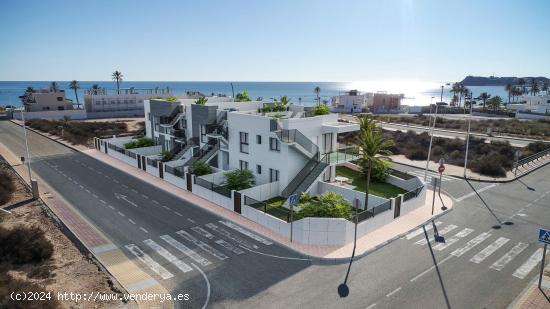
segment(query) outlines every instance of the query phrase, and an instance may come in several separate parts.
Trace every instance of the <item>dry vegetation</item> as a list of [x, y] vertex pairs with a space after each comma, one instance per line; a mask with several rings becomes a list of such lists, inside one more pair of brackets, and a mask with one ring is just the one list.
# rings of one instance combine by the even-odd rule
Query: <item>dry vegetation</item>
[[[0, 308], [124, 308], [126, 304], [116, 301], [101, 303], [77, 303], [73, 301], [57, 301], [57, 292], [74, 292], [83, 293], [91, 291], [105, 293], [115, 293], [120, 292], [120, 288], [90, 259], [83, 255], [65, 235], [60, 231], [55, 220], [50, 217], [46, 207], [42, 202], [29, 200], [31, 195], [28, 189], [16, 175], [14, 171], [0, 158], [0, 171], [10, 179], [16, 191], [12, 193], [7, 203], [0, 204], [0, 208], [20, 202], [18, 207], [11, 209], [11, 215], [0, 210]], [[29, 292], [52, 291], [52, 300], [42, 301], [21, 301], [15, 302], [10, 299], [11, 292]]]

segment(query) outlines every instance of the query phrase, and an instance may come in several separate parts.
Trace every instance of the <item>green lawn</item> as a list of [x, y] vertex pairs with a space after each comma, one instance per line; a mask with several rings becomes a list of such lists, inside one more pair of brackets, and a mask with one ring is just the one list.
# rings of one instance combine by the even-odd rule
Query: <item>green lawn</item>
[[[278, 196], [280, 197], [275, 197], [265, 201], [267, 205], [265, 211], [269, 214], [278, 218], [282, 220], [287, 221], [288, 219], [289, 210], [282, 206], [286, 200], [282, 197]], [[256, 209], [259, 209], [257, 210], [264, 211], [264, 208], [261, 207]]]
[[[380, 197], [387, 198], [396, 197], [397, 195], [405, 193], [406, 191], [398, 187], [388, 183], [382, 182], [373, 182], [371, 181], [369, 189], [369, 194], [375, 195]], [[366, 183], [366, 179], [362, 176], [360, 172], [351, 169], [347, 167], [341, 166], [336, 166], [336, 176], [341, 176], [346, 177], [353, 180], [352, 185], [356, 187], [355, 190], [365, 192]]]

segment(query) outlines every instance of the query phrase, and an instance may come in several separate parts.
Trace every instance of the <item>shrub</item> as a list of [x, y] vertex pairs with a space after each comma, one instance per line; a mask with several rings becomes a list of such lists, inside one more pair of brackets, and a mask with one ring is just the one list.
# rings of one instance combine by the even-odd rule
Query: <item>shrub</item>
[[177, 101], [177, 97], [173, 96], [168, 96], [166, 99], [166, 101], [171, 102], [175, 102]]
[[164, 162], [170, 161], [173, 158], [174, 154], [168, 150], [162, 150], [161, 153], [161, 157], [162, 157], [161, 161]]
[[0, 205], [3, 204], [7, 203], [10, 199], [12, 195], [15, 190], [15, 185], [11, 174], [8, 169], [7, 165], [2, 164], [2, 166], [0, 166]]
[[130, 149], [146, 147], [154, 146], [154, 142], [152, 139], [144, 137], [141, 137], [139, 138], [130, 142], [124, 144], [125, 149]]
[[326, 115], [330, 113], [329, 107], [324, 104], [319, 104], [314, 107], [313, 110], [314, 115]]
[[327, 192], [316, 199], [312, 199], [302, 205], [299, 212], [295, 215], [296, 219], [300, 219], [306, 217], [325, 217], [351, 219], [352, 217], [352, 208], [348, 201], [343, 198], [343, 196], [333, 192]]
[[473, 171], [484, 175], [496, 177], [502, 177], [506, 176], [506, 172], [502, 166], [497, 161], [493, 160], [489, 160], [485, 157], [482, 157], [471, 162], [470, 167]]
[[32, 120], [26, 121], [26, 125], [32, 128], [54, 135], [61, 136], [61, 131], [60, 127], [63, 127], [64, 138], [74, 144], [87, 144], [94, 137], [118, 135], [127, 131], [127, 125], [123, 122], [99, 122], [59, 121], [55, 121], [39, 119], [34, 119]]
[[199, 160], [194, 163], [192, 169], [192, 173], [197, 176], [201, 176], [206, 175], [212, 173], [212, 168], [208, 164], [204, 162]]
[[[373, 162], [371, 172], [371, 182], [384, 182], [389, 175], [391, 163], [387, 160], [383, 159], [382, 160]], [[366, 180], [368, 170], [367, 160], [359, 160], [360, 166], [361, 164], [362, 174]]]
[[24, 264], [41, 262], [50, 258], [53, 253], [53, 247], [49, 240], [44, 236], [44, 232], [39, 227], [29, 227], [19, 226], [9, 230], [0, 226], [0, 262], [5, 262], [15, 264]]
[[254, 185], [255, 181], [253, 173], [249, 170], [235, 170], [233, 171], [224, 173], [225, 179], [226, 179], [225, 186], [229, 189], [238, 191], [246, 189], [251, 187]]
[[[53, 309], [62, 308], [61, 304], [53, 292], [45, 290], [43, 286], [37, 284], [29, 281], [13, 277], [9, 274], [0, 275], [0, 308], [23, 309]], [[28, 300], [14, 301], [10, 299], [10, 293], [22, 293], [24, 292], [44, 293], [45, 294], [50, 293], [51, 298], [39, 301], [33, 300]]]

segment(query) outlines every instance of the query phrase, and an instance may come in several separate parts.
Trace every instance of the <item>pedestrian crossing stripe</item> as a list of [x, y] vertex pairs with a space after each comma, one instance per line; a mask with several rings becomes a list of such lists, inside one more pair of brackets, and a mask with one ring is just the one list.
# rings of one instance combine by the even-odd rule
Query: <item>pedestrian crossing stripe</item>
[[[423, 178], [425, 174], [425, 172], [423, 171], [408, 171], [407, 173]], [[439, 174], [434, 172], [428, 171], [427, 175], [427, 179], [436, 178], [438, 178], [438, 180], [440, 176]], [[455, 180], [455, 178], [448, 176], [443, 175], [442, 177], [441, 175], [442, 181], [451, 181]]]
[[147, 239], [143, 241], [143, 242], [153, 250], [169, 262], [173, 264], [184, 273], [192, 270], [191, 266], [187, 265], [186, 263], [180, 260], [173, 255], [167, 250], [152, 240], [151, 239]]
[[175, 248], [195, 261], [203, 266], [206, 266], [211, 264], [211, 262], [183, 244], [168, 235], [163, 235], [159, 237]]
[[509, 239], [504, 237], [500, 237], [494, 242], [478, 253], [473, 257], [470, 260], [471, 262], [479, 264], [480, 263], [491, 255], [495, 252], [501, 247], [509, 241]]
[[143, 263], [147, 266], [164, 280], [172, 278], [174, 275], [167, 270], [162, 266], [155, 261], [148, 255], [142, 251], [139, 247], [134, 244], [130, 244], [125, 246], [129, 251], [133, 254]]
[[510, 262], [528, 247], [528, 244], [520, 242], [517, 244], [510, 250], [498, 260], [491, 265], [490, 268], [494, 270], [500, 271]]
[[433, 247], [434, 250], [441, 251], [457, 242], [461, 239], [467, 236], [473, 232], [474, 230], [469, 228], [465, 228], [459, 232], [449, 239], [444, 243], [437, 244], [437, 245]]

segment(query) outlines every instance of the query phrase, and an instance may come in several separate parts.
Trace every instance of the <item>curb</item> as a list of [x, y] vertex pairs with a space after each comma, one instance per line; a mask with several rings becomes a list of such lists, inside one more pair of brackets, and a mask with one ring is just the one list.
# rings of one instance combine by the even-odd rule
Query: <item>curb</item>
[[[300, 257], [308, 260], [315, 265], [336, 265], [348, 263], [351, 257], [337, 258], [326, 258], [305, 254], [285, 244], [270, 238], [271, 240], [293, 252]], [[417, 229], [429, 222], [442, 216], [453, 210], [455, 208], [451, 208], [434, 216], [413, 228], [407, 231], [397, 235], [370, 249], [369, 249], [361, 254], [354, 257], [354, 261], [360, 259], [404, 236], [412, 231]], [[73, 150], [82, 153], [82, 151], [72, 146], [56, 140], [49, 136], [44, 135], [43, 133], [34, 129], [30, 129], [27, 125], [27, 129], [28, 129], [44, 137], [56, 142]], [[22, 127], [22, 125], [12, 121], [11, 122]], [[163, 190], [165, 192], [173, 195], [173, 193]], [[134, 175], [127, 173], [129, 175], [135, 177]], [[214, 214], [218, 215], [220, 214], [212, 213]], [[179, 198], [179, 196], [175, 195]]]
[[[25, 126], [27, 130], [29, 130], [33, 132], [51, 140], [59, 144], [69, 148], [74, 151], [81, 152], [81, 151], [72, 145], [70, 144], [66, 144], [58, 140], [54, 139], [50, 136], [45, 135], [43, 132], [39, 131], [29, 127], [30, 126]], [[12, 120], [9, 121], [21, 127], [23, 127], [24, 126]]]

